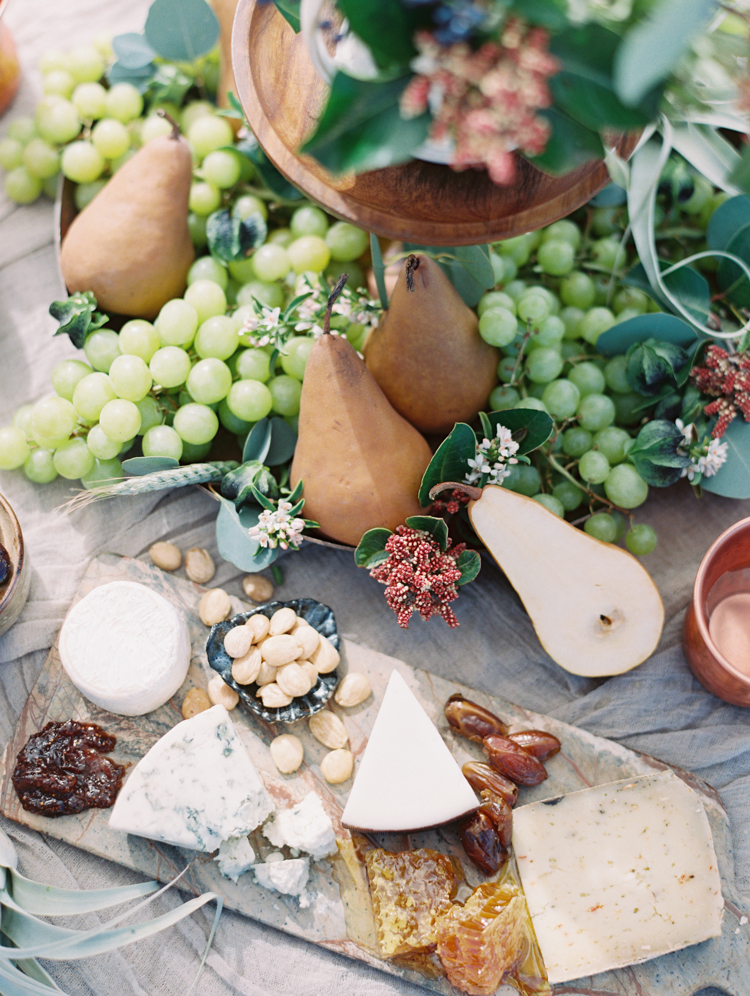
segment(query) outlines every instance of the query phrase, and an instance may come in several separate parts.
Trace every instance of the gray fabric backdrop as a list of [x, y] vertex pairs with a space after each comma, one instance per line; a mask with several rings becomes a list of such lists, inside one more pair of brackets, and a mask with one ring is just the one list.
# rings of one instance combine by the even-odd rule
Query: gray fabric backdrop
[[[493, 563], [485, 562], [479, 580], [464, 590], [456, 606], [461, 628], [452, 632], [438, 619], [400, 632], [382, 597], [382, 588], [354, 566], [349, 554], [312, 547], [283, 561], [282, 598], [312, 596], [333, 606], [343, 635], [380, 651], [540, 711], [697, 773], [719, 790], [730, 816], [739, 889], [750, 895], [750, 712], [715, 699], [691, 676], [681, 649], [681, 626], [697, 567], [707, 547], [726, 526], [750, 514], [750, 502], [734, 502], [708, 495], [699, 503], [685, 485], [651, 496], [641, 518], [657, 527], [660, 543], [646, 562], [664, 599], [668, 618], [658, 653], [636, 670], [602, 682], [570, 676], [544, 655], [517, 597]], [[56, 509], [70, 495], [65, 481], [35, 488], [18, 474], [0, 473], [0, 487], [21, 518], [33, 569], [30, 599], [18, 623], [0, 641], [0, 741], [6, 743], [90, 558], [104, 551], [144, 558], [153, 541], [170, 538], [184, 549], [199, 544], [215, 552], [213, 500], [195, 489], [99, 504], [67, 517]], [[8, 423], [18, 405], [50, 393], [50, 371], [58, 360], [75, 354], [66, 337], [53, 339], [54, 324], [46, 309], [61, 292], [53, 239], [53, 208], [49, 201], [18, 208], [0, 194], [0, 425]], [[198, 991], [207, 996], [358, 992], [362, 996], [416, 995], [421, 989], [277, 932], [232, 912], [224, 914]], [[167, 933], [114, 955], [48, 966], [60, 986], [70, 994], [176, 996], [187, 991], [212, 918], [209, 906]], [[87, 42], [98, 34], [141, 29], [148, 3], [141, 0], [11, 0], [6, 16], [20, 49], [24, 70], [23, 87], [11, 111], [0, 121], [0, 135], [13, 116], [31, 112], [42, 91], [37, 62], [43, 51]], [[4, 822], [19, 850], [21, 869], [30, 877], [61, 886], [87, 888], [132, 881], [130, 872]], [[221, 561], [215, 583], [240, 596], [240, 573], [230, 564]], [[165, 896], [157, 905], [162, 912], [180, 903], [178, 894]]]

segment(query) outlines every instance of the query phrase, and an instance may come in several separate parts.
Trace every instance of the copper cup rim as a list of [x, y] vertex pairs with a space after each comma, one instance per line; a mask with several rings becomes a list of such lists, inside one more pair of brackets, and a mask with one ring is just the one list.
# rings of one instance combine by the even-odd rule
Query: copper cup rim
[[696, 623], [701, 637], [705, 645], [714, 657], [717, 663], [739, 681], [750, 688], [750, 676], [747, 671], [741, 671], [723, 655], [710, 636], [706, 608], [706, 600], [711, 587], [718, 581], [718, 576], [711, 586], [707, 588], [707, 577], [713, 556], [738, 534], [750, 529], [750, 516], [735, 523], [719, 535], [706, 552], [699, 566], [694, 584], [692, 604]]
[[6, 499], [0, 493], [0, 505], [3, 511], [7, 514], [18, 537], [18, 559], [6, 591], [0, 594], [0, 614], [9, 605], [12, 597], [21, 580], [25, 557], [25, 548], [22, 531], [17, 517], [12, 507]]

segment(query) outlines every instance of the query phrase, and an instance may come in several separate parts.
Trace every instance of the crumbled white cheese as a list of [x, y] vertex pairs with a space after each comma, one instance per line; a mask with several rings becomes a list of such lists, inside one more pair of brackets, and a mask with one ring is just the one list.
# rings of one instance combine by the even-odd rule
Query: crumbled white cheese
[[241, 875], [247, 872], [255, 862], [255, 853], [247, 837], [234, 837], [222, 842], [216, 859], [221, 874], [236, 883]]
[[337, 849], [334, 831], [330, 818], [324, 810], [321, 800], [315, 792], [311, 792], [290, 809], [278, 811], [266, 823], [263, 828], [263, 833], [272, 844], [277, 847], [287, 846], [295, 850], [309, 854], [316, 860], [336, 853]]
[[275, 890], [281, 893], [300, 897], [300, 905], [303, 905], [304, 891], [309, 879], [309, 857], [301, 858], [285, 859], [276, 859], [253, 865], [253, 870], [258, 884], [265, 888]]

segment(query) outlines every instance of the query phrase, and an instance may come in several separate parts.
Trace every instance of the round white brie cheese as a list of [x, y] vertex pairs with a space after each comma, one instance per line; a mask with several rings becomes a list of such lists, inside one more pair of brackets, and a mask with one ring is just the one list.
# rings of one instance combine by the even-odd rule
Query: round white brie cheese
[[114, 713], [127, 716], [143, 715], [161, 706], [175, 694], [186, 677], [191, 655], [190, 635], [183, 615], [162, 596], [143, 585], [128, 581], [114, 581], [95, 588], [71, 609], [62, 627], [59, 640], [59, 651], [62, 665], [76, 688], [95, 705]]

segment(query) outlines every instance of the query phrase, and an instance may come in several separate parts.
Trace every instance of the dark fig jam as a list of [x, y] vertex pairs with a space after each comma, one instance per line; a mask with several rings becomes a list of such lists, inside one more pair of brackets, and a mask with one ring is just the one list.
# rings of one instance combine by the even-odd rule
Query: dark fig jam
[[39, 815], [54, 817], [79, 813], [91, 808], [106, 808], [112, 805], [122, 784], [125, 767], [104, 756], [115, 748], [116, 738], [95, 724], [69, 720], [63, 723], [51, 721], [40, 731], [32, 735], [18, 755], [12, 777], [12, 782], [24, 809]]

